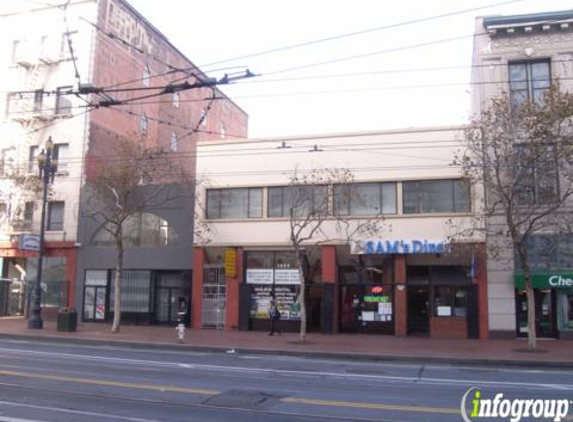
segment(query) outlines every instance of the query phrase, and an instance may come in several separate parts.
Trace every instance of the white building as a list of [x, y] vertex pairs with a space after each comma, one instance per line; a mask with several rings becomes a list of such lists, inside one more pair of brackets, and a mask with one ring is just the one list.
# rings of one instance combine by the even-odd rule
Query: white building
[[[459, 126], [257, 140], [207, 141], [198, 144], [198, 220], [207, 230], [195, 238], [195, 269], [205, 268], [201, 278], [196, 270], [193, 298], [193, 324], [197, 327], [224, 326], [228, 329], [266, 330], [268, 322], [266, 310], [270, 296], [275, 296], [281, 310], [283, 328], [297, 331], [300, 320], [297, 303], [299, 291], [296, 264], [289, 241], [288, 186], [294, 171], [303, 176], [325, 168], [350, 170], [357, 195], [346, 202], [331, 198], [329, 212], [333, 215], [344, 213], [358, 222], [380, 214], [384, 218], [381, 230], [369, 239], [353, 238], [356, 242], [371, 240], [365, 254], [357, 255], [337, 233], [334, 217], [324, 225], [324, 235], [308, 243], [307, 318], [309, 329], [330, 333], [343, 332], [367, 332], [405, 335], [423, 333], [436, 337], [474, 338], [487, 336], [486, 299], [485, 265], [481, 237], [461, 238], [457, 235], [472, 224], [478, 197], [460, 177], [460, 170], [452, 164], [463, 133]], [[451, 240], [455, 236], [450, 253], [443, 253], [442, 247]], [[337, 192], [336, 184], [325, 189], [331, 196]]]

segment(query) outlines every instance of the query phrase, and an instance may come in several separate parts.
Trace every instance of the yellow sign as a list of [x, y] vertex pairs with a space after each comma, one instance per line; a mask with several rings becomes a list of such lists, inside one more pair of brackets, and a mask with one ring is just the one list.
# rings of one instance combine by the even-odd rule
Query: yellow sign
[[236, 276], [236, 264], [237, 252], [235, 248], [225, 248], [225, 273], [226, 277], [235, 278]]

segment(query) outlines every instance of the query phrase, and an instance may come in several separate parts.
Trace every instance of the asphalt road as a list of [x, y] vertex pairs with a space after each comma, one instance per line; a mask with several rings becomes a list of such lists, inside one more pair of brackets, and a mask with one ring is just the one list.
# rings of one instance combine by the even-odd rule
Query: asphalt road
[[[390, 421], [394, 422], [425, 421], [439, 422], [462, 421], [460, 406], [464, 393], [473, 387], [479, 388], [483, 398], [503, 393], [505, 398], [542, 399], [573, 399], [573, 371], [569, 369], [452, 366], [313, 359], [278, 356], [247, 355], [235, 353], [199, 353], [183, 351], [6, 340], [0, 340], [0, 422], [70, 422], [119, 421], [146, 422], [221, 421], [244, 422]], [[573, 420], [573, 405], [565, 420]], [[473, 389], [467, 402], [469, 407], [474, 394]], [[472, 420], [510, 420], [477, 418]]]

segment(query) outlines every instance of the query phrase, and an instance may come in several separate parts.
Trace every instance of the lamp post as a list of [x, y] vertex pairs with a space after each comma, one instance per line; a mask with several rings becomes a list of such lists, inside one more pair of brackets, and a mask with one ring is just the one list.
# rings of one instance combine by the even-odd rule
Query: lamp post
[[43, 191], [41, 212], [40, 235], [37, 269], [37, 276], [33, 291], [33, 299], [31, 311], [31, 315], [28, 321], [28, 328], [35, 329], [43, 329], [43, 322], [41, 316], [41, 291], [42, 269], [44, 250], [45, 223], [46, 215], [46, 209], [48, 190], [48, 185], [54, 181], [55, 174], [57, 170], [57, 161], [54, 155], [54, 144], [50, 136], [45, 144], [45, 147], [37, 157], [39, 172], [39, 176], [43, 187]]

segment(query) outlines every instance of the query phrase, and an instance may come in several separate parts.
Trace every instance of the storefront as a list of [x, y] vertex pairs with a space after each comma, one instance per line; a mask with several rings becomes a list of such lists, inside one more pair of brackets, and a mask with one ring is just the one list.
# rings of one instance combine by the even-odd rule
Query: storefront
[[[536, 333], [538, 337], [553, 338], [573, 338], [573, 272], [535, 272], [532, 276], [532, 284], [534, 291], [536, 318]], [[528, 319], [527, 315], [528, 307], [523, 274], [515, 274], [516, 298], [516, 328], [518, 337], [526, 337], [528, 333]]]

